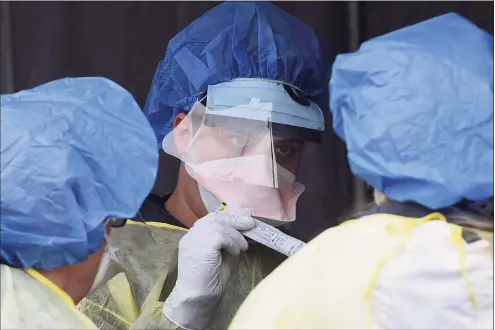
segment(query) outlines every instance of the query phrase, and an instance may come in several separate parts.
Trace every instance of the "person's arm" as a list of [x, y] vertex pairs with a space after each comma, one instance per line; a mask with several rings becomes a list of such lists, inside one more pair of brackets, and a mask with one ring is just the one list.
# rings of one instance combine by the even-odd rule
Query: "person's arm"
[[365, 293], [382, 257], [397, 243], [397, 239], [390, 240], [386, 231], [386, 221], [369, 219], [354, 221], [329, 229], [307, 244], [304, 248], [288, 259], [257, 286], [244, 302], [228, 329], [326, 329], [365, 328], [366, 314]]
[[[233, 266], [237, 263], [240, 252], [248, 250], [248, 243], [240, 232], [251, 229], [255, 223], [250, 216], [251, 212], [247, 210], [240, 210], [233, 212], [214, 212], [197, 221], [194, 225], [182, 239], [179, 244], [177, 279], [171, 292], [166, 299], [163, 306], [163, 313], [171, 321], [184, 329], [199, 330], [206, 329], [210, 324], [216, 312], [217, 307], [224, 295]], [[163, 289], [170, 288], [170, 284]]]

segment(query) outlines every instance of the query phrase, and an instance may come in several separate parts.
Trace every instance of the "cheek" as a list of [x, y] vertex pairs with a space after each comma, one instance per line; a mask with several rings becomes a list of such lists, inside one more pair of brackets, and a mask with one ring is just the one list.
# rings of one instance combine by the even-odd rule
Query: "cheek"
[[297, 175], [299, 171], [301, 162], [301, 157], [299, 156], [293, 156], [289, 157], [277, 157], [277, 164], [281, 166], [292, 173]]
[[238, 157], [229, 147], [228, 141], [225, 141], [225, 139], [220, 139], [213, 135], [209, 134], [202, 134], [197, 137], [194, 144], [191, 149], [191, 153], [196, 155], [197, 163], [220, 159], [226, 159], [234, 157]]
[[289, 171], [294, 174], [297, 174], [298, 170], [298, 166], [293, 164], [289, 164], [285, 166], [282, 166]]

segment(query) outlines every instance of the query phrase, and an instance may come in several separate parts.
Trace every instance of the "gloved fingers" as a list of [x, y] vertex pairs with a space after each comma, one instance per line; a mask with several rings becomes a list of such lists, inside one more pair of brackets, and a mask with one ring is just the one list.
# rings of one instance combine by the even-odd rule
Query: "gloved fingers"
[[229, 254], [234, 256], [238, 256], [240, 253], [240, 248], [236, 241], [231, 237], [228, 235], [221, 235], [221, 248]]
[[229, 269], [231, 273], [236, 272], [240, 263], [240, 258], [235, 256], [233, 256], [227, 253], [223, 253], [225, 254], [222, 254], [222, 264], [226, 266], [227, 267], [223, 267]]
[[216, 217], [217, 221], [221, 223], [222, 225], [230, 227], [235, 229], [239, 231], [246, 231], [252, 229], [255, 225], [255, 220], [251, 216], [251, 212], [246, 209], [241, 209], [244, 211], [237, 211], [236, 213], [218, 212]]
[[222, 283], [227, 283], [229, 279], [231, 274], [236, 272], [238, 268], [239, 263], [239, 259], [237, 256], [233, 256], [227, 253], [222, 253], [222, 266], [220, 269], [220, 273], [219, 275]]
[[223, 237], [229, 237], [232, 241], [238, 248], [239, 251], [246, 251], [248, 248], [248, 244], [245, 238], [240, 232], [233, 228], [228, 226], [229, 225], [222, 225], [223, 235]]
[[220, 212], [227, 213], [243, 217], [248, 217], [252, 216], [252, 210], [249, 208], [243, 207], [245, 208], [232, 208], [225, 211], [222, 211]]

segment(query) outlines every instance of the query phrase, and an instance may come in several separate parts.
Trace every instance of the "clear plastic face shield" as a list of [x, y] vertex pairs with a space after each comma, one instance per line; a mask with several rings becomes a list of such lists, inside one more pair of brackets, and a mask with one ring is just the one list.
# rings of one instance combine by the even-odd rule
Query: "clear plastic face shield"
[[261, 80], [236, 80], [229, 82], [210, 86], [206, 95], [196, 103], [186, 117], [164, 138], [162, 146], [165, 152], [181, 160], [190, 176], [196, 180], [203, 200], [209, 212], [215, 211], [224, 203], [230, 208], [249, 207], [253, 212], [253, 216], [273, 225], [281, 225], [296, 219], [296, 202], [305, 189], [304, 185], [296, 180], [301, 163], [315, 144], [319, 142], [324, 125], [323, 115], [318, 106], [310, 101], [294, 88], [285, 86], [279, 83]]

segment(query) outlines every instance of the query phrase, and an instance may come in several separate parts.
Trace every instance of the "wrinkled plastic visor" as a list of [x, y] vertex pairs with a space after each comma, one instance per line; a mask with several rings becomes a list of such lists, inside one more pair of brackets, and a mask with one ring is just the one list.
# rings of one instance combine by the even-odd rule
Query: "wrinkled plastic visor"
[[[242, 173], [242, 177], [234, 176], [227, 178], [224, 174], [222, 178], [234, 181], [241, 180], [248, 184], [277, 187], [278, 165], [296, 175], [303, 154], [312, 144], [320, 142], [324, 123], [323, 114], [317, 105], [309, 100], [303, 93], [295, 88], [277, 82], [251, 79], [240, 79], [209, 87], [205, 96], [195, 104], [184, 120], [165, 137], [162, 145], [165, 152], [176, 157], [188, 165], [189, 169], [196, 170], [200, 166], [203, 173], [209, 175], [219, 171]], [[264, 177], [258, 177], [263, 173]]]
[[177, 157], [184, 162], [189, 173], [201, 183], [201, 178], [209, 178], [267, 187], [278, 187], [280, 173], [284, 169], [295, 175], [299, 169], [302, 158], [313, 143], [318, 141], [321, 132], [300, 127], [295, 127], [284, 124], [271, 122], [269, 117], [265, 120], [240, 118], [218, 115], [209, 113], [207, 108], [197, 102], [194, 108], [182, 122], [164, 139], [163, 148], [166, 152]]

